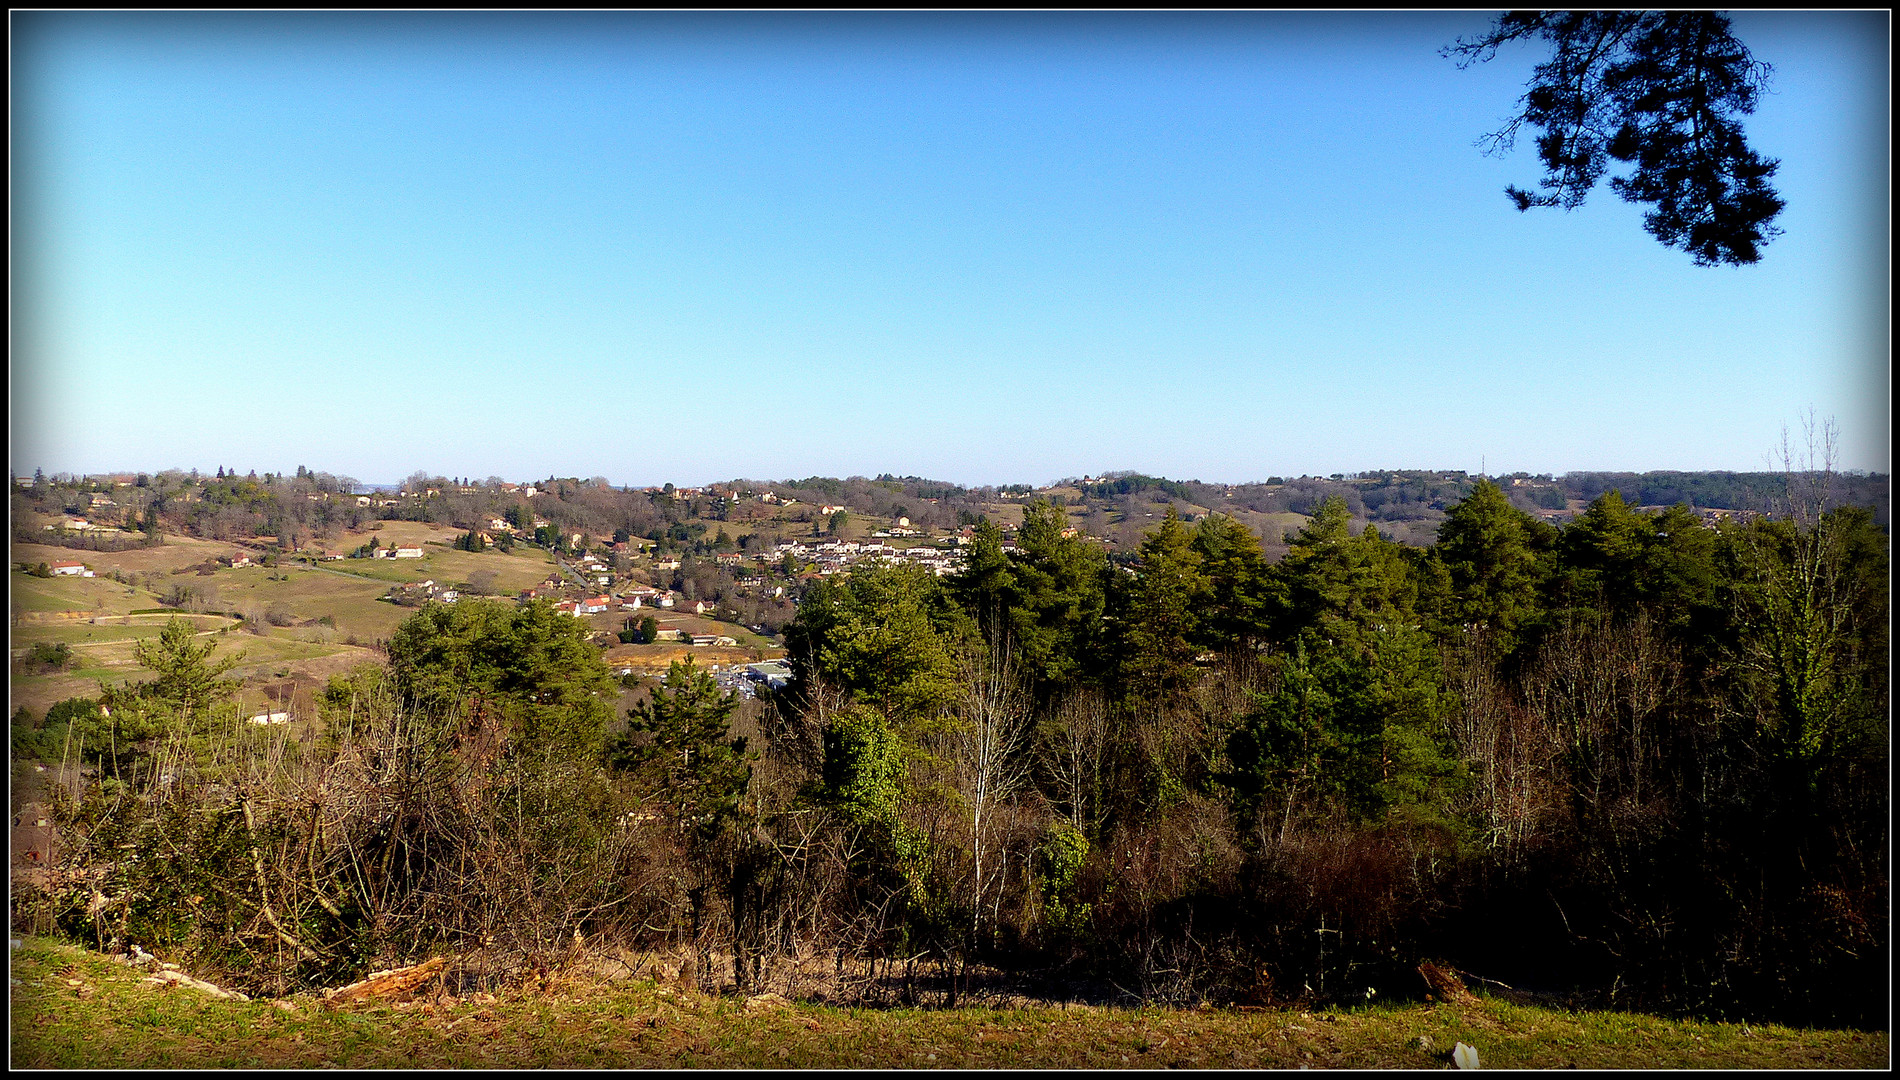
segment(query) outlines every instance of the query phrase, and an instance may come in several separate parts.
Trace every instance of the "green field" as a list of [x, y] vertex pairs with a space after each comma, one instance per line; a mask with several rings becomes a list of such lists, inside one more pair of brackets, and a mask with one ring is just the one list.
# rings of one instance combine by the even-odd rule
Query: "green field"
[[12, 589], [12, 609], [14, 613], [72, 611], [123, 614], [139, 607], [156, 606], [156, 597], [145, 590], [119, 583], [102, 575], [92, 578], [66, 577], [40, 578], [14, 569], [9, 578]]
[[[96, 572], [94, 578], [39, 578], [17, 570], [10, 575], [13, 598], [9, 648], [16, 655], [38, 642], [68, 644], [76, 653], [75, 665], [58, 673], [14, 665], [8, 710], [23, 706], [38, 712], [67, 697], [96, 695], [100, 681], [113, 684], [149, 676], [133, 661], [133, 642], [156, 635], [171, 613], [131, 616], [130, 612], [161, 607], [161, 594], [178, 584], [201, 592], [201, 605], [214, 611], [259, 616], [275, 608], [290, 626], [262, 625], [263, 635], [231, 630], [220, 636], [219, 656], [245, 654], [233, 675], [245, 679], [323, 678], [376, 656], [362, 647], [384, 641], [413, 610], [380, 599], [392, 585], [430, 580], [448, 587], [461, 586], [480, 570], [493, 571], [495, 591], [506, 597], [543, 581], [554, 567], [550, 554], [534, 547], [471, 554], [438, 545], [455, 532], [417, 523], [388, 522], [383, 529], [347, 535], [340, 542], [349, 550], [375, 536], [385, 545], [423, 543], [428, 554], [419, 560], [334, 560], [315, 564], [288, 560], [280, 567], [219, 568], [210, 574], [170, 573], [243, 550], [233, 544], [170, 538], [161, 547], [108, 554], [21, 544], [13, 550], [14, 562], [82, 561]], [[220, 615], [186, 616], [206, 630], [226, 630], [235, 621]], [[139, 585], [125, 585], [107, 576], [115, 570], [138, 579]]]
[[1888, 1068], [1888, 1033], [1693, 1022], [1622, 1013], [1577, 1012], [1481, 998], [1470, 1006], [1415, 1004], [1346, 1010], [1113, 1008], [1019, 1003], [1011, 1007], [856, 1009], [788, 1001], [784, 997], [717, 997], [628, 978], [611, 983], [578, 967], [490, 993], [327, 1008], [315, 997], [237, 1003], [183, 988], [159, 990], [142, 983], [142, 973], [71, 945], [30, 937], [13, 956], [11, 1065], [26, 1068], [1057, 1068], [1445, 1068], [1457, 1042], [1475, 1047], [1485, 1068]]
[[[138, 616], [138, 625], [87, 623], [14, 627], [9, 644], [17, 651], [40, 641], [68, 643], [76, 655], [74, 665], [60, 672], [47, 672], [16, 663], [10, 683], [10, 710], [24, 706], [38, 714], [65, 698], [96, 696], [101, 682], [113, 685], [150, 678], [150, 673], [136, 663], [133, 652], [136, 641], [158, 636], [165, 617]], [[308, 678], [328, 677], [352, 665], [377, 659], [380, 654], [348, 645], [338, 633], [323, 627], [267, 628], [262, 635], [236, 630], [233, 620], [219, 616], [186, 616], [190, 622], [222, 628], [202, 635], [218, 644], [212, 659], [239, 658], [230, 675], [240, 679], [273, 679], [302, 673]]]

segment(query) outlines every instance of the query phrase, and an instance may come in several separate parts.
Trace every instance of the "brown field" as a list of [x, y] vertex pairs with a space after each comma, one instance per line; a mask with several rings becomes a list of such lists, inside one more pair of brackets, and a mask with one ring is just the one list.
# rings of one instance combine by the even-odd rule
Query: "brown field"
[[326, 542], [326, 548], [344, 553], [367, 542], [371, 536], [376, 536], [385, 547], [395, 544], [425, 544], [431, 542], [449, 544], [463, 531], [449, 526], [418, 522], [388, 520], [373, 523], [381, 528], [346, 531], [340, 539]]
[[245, 548], [236, 544], [183, 537], [167, 536], [162, 546], [114, 552], [99, 552], [32, 544], [14, 545], [9, 559], [14, 562], [38, 562], [79, 561], [102, 573], [116, 568], [126, 572], [167, 571], [228, 555]]
[[713, 634], [732, 637], [742, 648], [772, 650], [769, 640], [743, 626], [703, 616], [676, 613], [667, 609], [642, 607], [636, 611], [615, 611], [582, 617], [591, 630], [615, 634], [624, 627], [627, 619], [632, 616], [636, 623], [653, 616], [664, 627], [677, 628], [687, 633]]
[[752, 663], [785, 656], [785, 649], [698, 647], [668, 642], [648, 645], [618, 645], [606, 651], [604, 658], [610, 669], [628, 667], [641, 674], [664, 673], [672, 662], [690, 660], [702, 669]]

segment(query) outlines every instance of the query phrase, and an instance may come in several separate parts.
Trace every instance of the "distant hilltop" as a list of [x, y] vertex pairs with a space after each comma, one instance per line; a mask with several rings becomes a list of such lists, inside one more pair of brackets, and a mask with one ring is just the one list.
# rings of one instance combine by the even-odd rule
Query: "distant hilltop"
[[1888, 474], [1695, 471], [1520, 473], [1482, 477], [1460, 470], [1422, 469], [1288, 476], [1236, 484], [1174, 479], [1134, 472], [1089, 474], [1038, 487], [1020, 483], [975, 487], [915, 476], [734, 480], [690, 486], [617, 487], [604, 477], [551, 477], [528, 481], [442, 477], [419, 471], [398, 484], [369, 484], [300, 467], [294, 475], [220, 468], [211, 475], [176, 470], [77, 477], [66, 474], [13, 478], [17, 501], [15, 536], [55, 537], [66, 546], [109, 547], [168, 533], [227, 539], [269, 537], [284, 550], [336, 547], [331, 538], [379, 519], [427, 522], [496, 538], [504, 531], [542, 547], [645, 540], [687, 552], [750, 554], [783, 540], [814, 538], [955, 546], [960, 532], [987, 518], [1011, 530], [1032, 501], [1060, 507], [1073, 531], [1126, 551], [1171, 511], [1190, 523], [1215, 512], [1237, 519], [1258, 535], [1270, 555], [1325, 499], [1339, 497], [1358, 526], [1374, 525], [1390, 539], [1420, 547], [1433, 543], [1446, 513], [1485, 478], [1497, 483], [1513, 506], [1553, 524], [1563, 524], [1609, 490], [1638, 510], [1687, 505], [1706, 523], [1779, 511], [1792, 487], [1836, 505], [1866, 506], [1883, 529], [1889, 522]]

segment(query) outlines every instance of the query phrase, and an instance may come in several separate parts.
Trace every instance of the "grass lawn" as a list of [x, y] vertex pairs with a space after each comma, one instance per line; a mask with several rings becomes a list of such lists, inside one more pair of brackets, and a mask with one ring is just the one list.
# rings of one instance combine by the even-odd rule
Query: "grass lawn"
[[852, 1009], [761, 998], [711, 997], [640, 981], [609, 983], [594, 977], [554, 975], [525, 987], [455, 998], [327, 1009], [314, 997], [248, 1002], [216, 999], [190, 989], [155, 990], [137, 971], [67, 944], [31, 937], [12, 956], [10, 1064], [27, 1068], [515, 1068], [562, 1067], [789, 1068], [1444, 1068], [1456, 1042], [1472, 1045], [1488, 1068], [1887, 1068], [1888, 1033], [1703, 1023], [1620, 1013], [1580, 1013], [1481, 999], [1475, 1006], [1402, 1005], [1340, 1011], [1133, 1009], [1044, 1005], [1014, 1008]]

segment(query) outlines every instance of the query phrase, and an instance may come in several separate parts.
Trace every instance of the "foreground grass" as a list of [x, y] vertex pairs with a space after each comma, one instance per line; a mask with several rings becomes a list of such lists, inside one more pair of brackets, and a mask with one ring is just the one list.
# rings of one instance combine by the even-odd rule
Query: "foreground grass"
[[1887, 1068], [1888, 1034], [1676, 1021], [1622, 1013], [1575, 1013], [1482, 1000], [1478, 1006], [1416, 1005], [1345, 1011], [1204, 1011], [1044, 1006], [1018, 1009], [866, 1010], [695, 995], [643, 982], [614, 985], [578, 980], [443, 1001], [326, 1009], [310, 998], [245, 1003], [217, 1000], [187, 989], [155, 990], [141, 984], [141, 973], [68, 945], [31, 937], [13, 956], [11, 1065], [32, 1068], [583, 1067], [779, 1068], [858, 1067], [968, 1068], [1017, 1067], [1148, 1068], [1445, 1067], [1448, 1051], [1459, 1041], [1478, 1047], [1485, 1067], [1710, 1068]]

